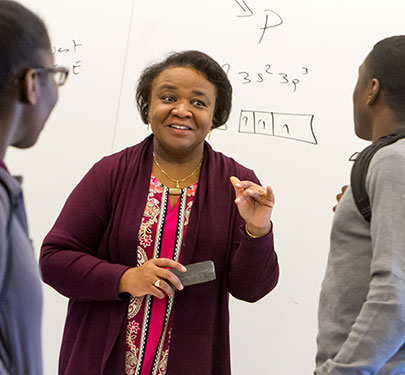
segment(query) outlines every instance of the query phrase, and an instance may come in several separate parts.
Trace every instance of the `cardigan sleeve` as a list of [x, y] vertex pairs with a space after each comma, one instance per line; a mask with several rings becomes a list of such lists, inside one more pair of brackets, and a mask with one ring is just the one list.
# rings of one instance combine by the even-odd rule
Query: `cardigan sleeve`
[[[249, 302], [254, 302], [260, 299], [270, 292], [277, 285], [279, 274], [279, 267], [276, 253], [274, 249], [273, 232], [273, 224], [271, 231], [263, 237], [257, 238], [253, 238], [247, 235], [245, 229], [245, 224], [236, 208], [236, 212], [233, 231], [231, 256], [228, 277], [228, 290], [234, 297]], [[248, 171], [250, 172], [244, 179], [260, 184], [259, 181], [252, 171]]]
[[67, 200], [53, 227], [44, 240], [41, 251], [39, 262], [43, 280], [62, 294], [71, 299], [84, 301], [89, 300], [119, 300], [120, 296], [118, 292], [120, 279], [125, 271], [131, 267], [112, 263], [108, 260], [100, 258], [97, 253], [99, 244], [105, 232], [111, 215], [112, 177], [111, 167], [105, 158], [90, 170], [73, 191]]

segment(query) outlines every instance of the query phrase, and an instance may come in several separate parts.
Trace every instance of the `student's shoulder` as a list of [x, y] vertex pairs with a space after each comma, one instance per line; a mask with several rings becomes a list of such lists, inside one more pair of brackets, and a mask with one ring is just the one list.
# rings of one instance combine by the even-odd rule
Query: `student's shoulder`
[[395, 167], [398, 165], [405, 166], [405, 138], [403, 138], [390, 145], [383, 147], [376, 152], [370, 163], [370, 168], [374, 168], [385, 167], [389, 166], [390, 169]]
[[[405, 182], [405, 139], [400, 139], [400, 140], [390, 145], [384, 147], [377, 151], [371, 160], [367, 173], [366, 180], [366, 188], [370, 196], [372, 189], [387, 189], [392, 190], [393, 188], [402, 190]], [[391, 183], [387, 183], [388, 180]]]

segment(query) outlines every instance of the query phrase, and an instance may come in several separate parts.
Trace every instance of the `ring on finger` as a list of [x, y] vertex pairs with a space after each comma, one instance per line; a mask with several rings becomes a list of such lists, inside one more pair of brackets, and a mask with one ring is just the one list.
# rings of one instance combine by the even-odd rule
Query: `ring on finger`
[[160, 287], [160, 285], [161, 279], [157, 279], [154, 283], [153, 285], [158, 288]]

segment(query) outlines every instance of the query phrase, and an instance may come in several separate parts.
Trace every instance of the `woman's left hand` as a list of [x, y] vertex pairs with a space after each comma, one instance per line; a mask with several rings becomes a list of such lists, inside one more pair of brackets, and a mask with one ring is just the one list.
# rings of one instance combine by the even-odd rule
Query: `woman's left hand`
[[248, 230], [252, 235], [260, 237], [269, 232], [271, 228], [271, 224], [270, 220], [275, 200], [273, 192], [270, 186], [264, 187], [256, 184], [250, 181], [241, 181], [236, 177], [232, 176], [230, 180], [235, 190], [236, 197], [235, 202], [237, 204], [240, 215], [245, 220]]

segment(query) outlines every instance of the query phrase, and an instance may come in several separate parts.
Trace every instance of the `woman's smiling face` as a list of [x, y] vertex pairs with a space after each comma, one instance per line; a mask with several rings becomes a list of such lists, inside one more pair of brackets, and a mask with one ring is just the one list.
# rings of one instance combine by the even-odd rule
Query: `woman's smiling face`
[[151, 97], [149, 103], [149, 120], [154, 136], [156, 146], [161, 147], [174, 154], [184, 154], [196, 152], [198, 148], [203, 148], [203, 142], [212, 126], [216, 100], [216, 87], [199, 72], [189, 67], [170, 67], [161, 72], [154, 80], [152, 84]]

